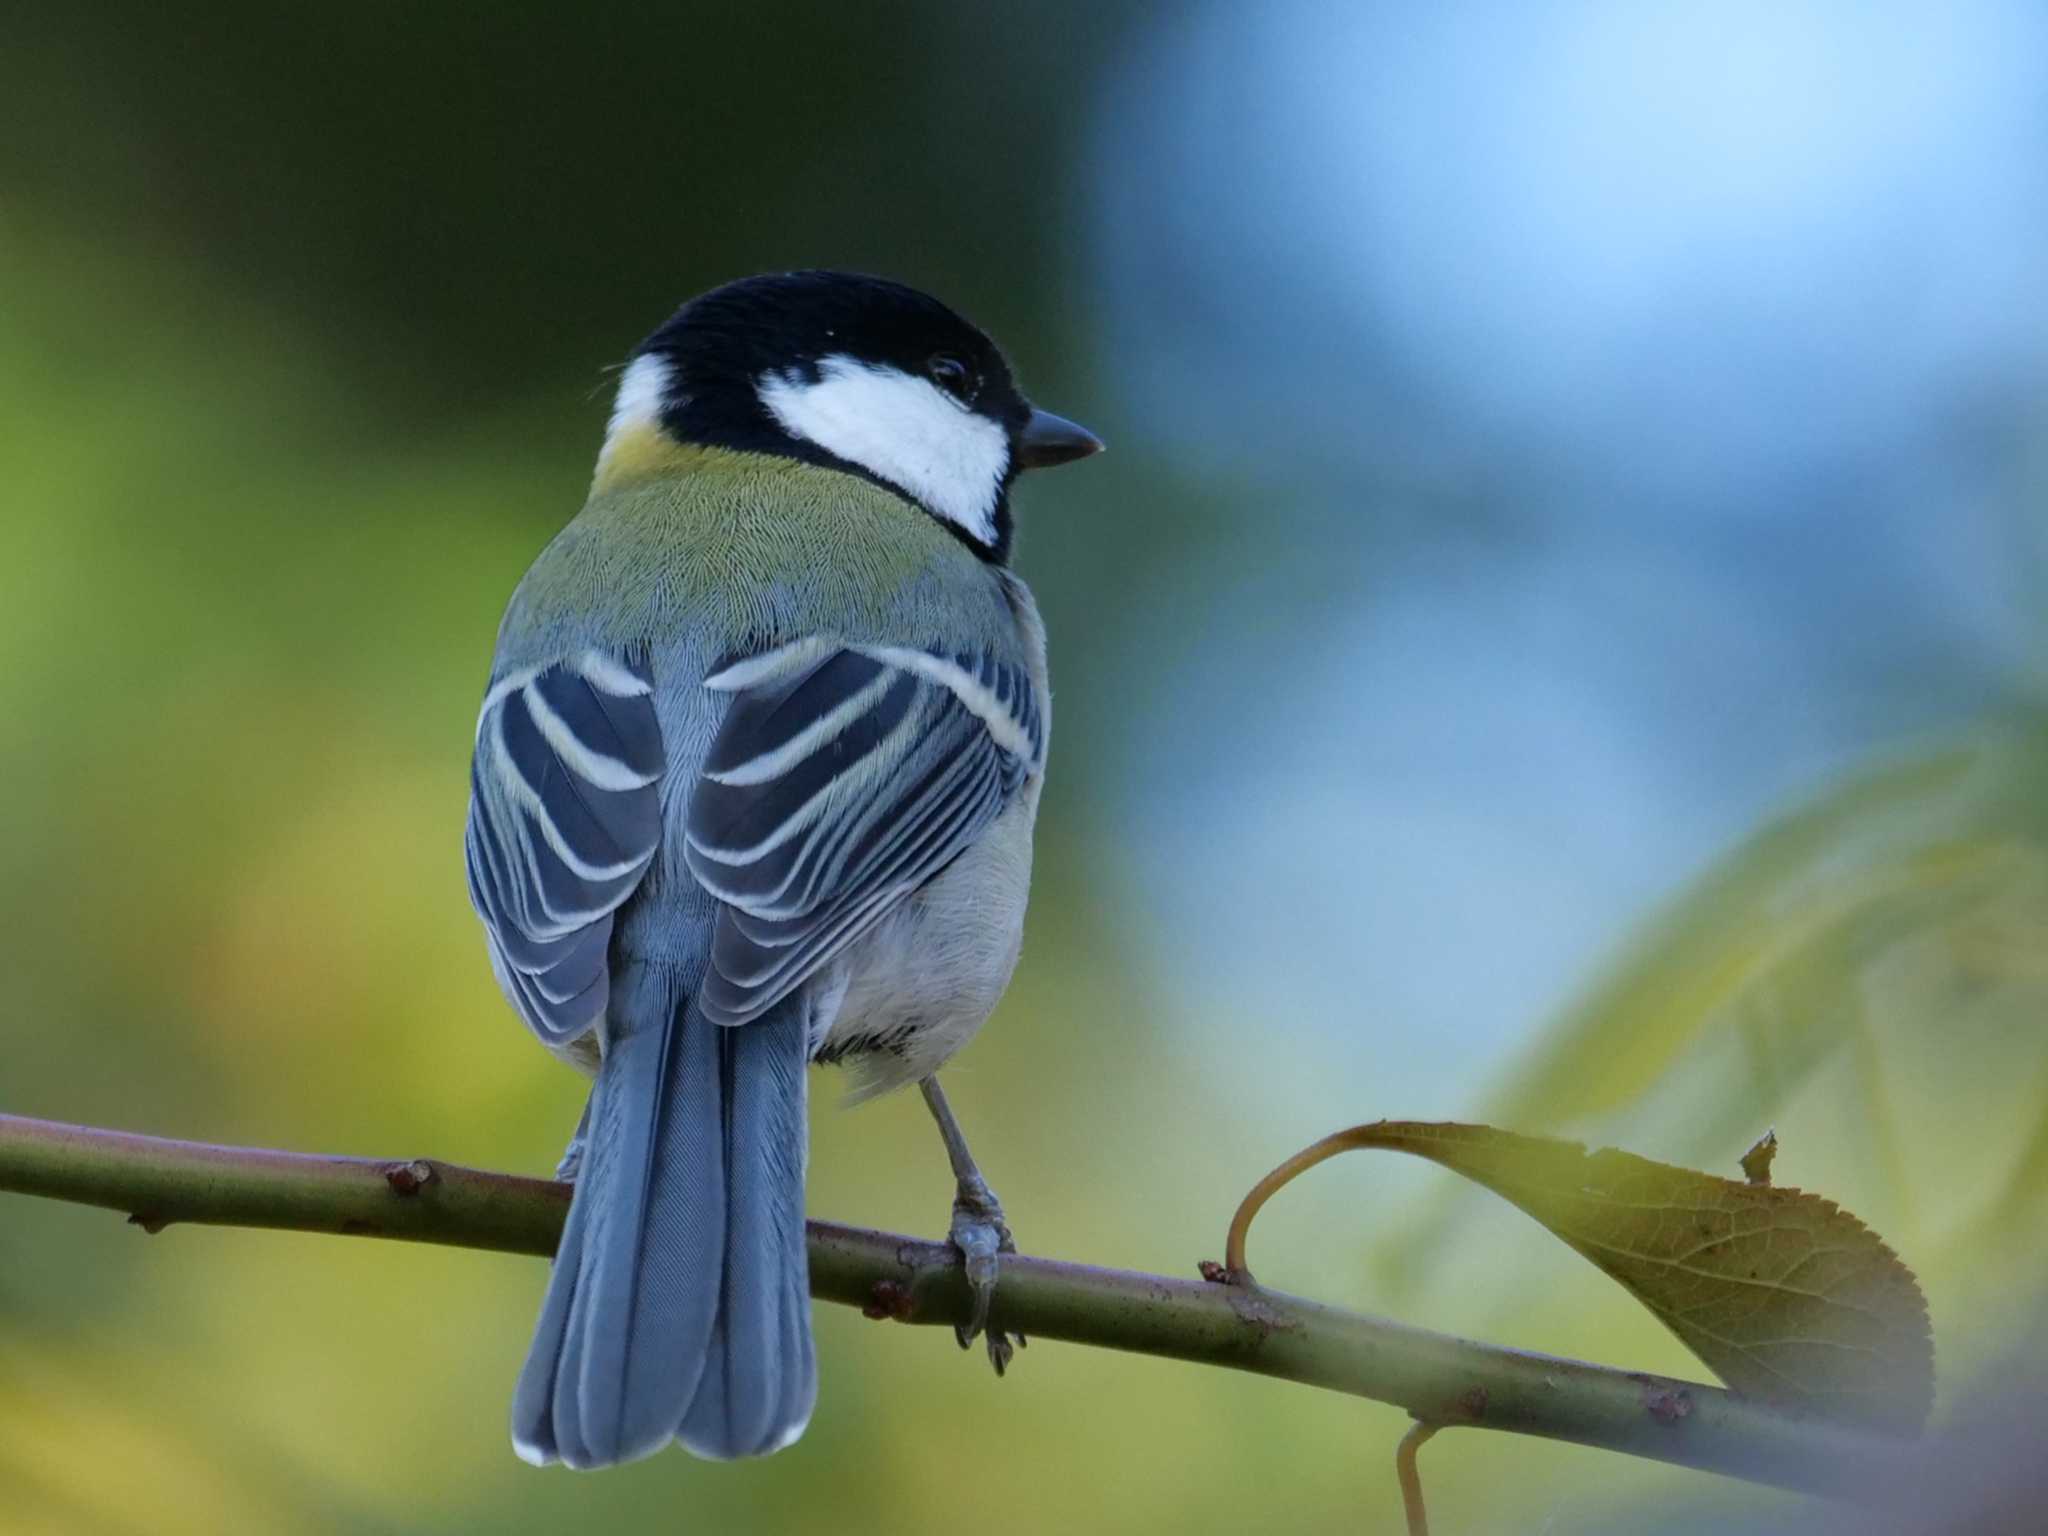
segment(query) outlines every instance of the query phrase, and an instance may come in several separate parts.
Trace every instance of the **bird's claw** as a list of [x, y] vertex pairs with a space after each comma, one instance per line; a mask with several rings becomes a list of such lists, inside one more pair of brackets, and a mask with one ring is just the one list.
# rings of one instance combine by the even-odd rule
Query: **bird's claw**
[[580, 1127], [578, 1134], [565, 1151], [556, 1168], [554, 1176], [557, 1182], [574, 1184], [579, 1177], [586, 1150], [586, 1139]]
[[580, 1174], [589, 1139], [590, 1104], [587, 1100], [572, 1137], [555, 1170], [555, 1179], [559, 1182], [574, 1183]]
[[985, 1336], [989, 1359], [998, 1377], [1003, 1376], [1016, 1348], [1027, 1343], [1022, 1334], [1011, 1336], [988, 1326], [988, 1318], [999, 1275], [1001, 1254], [1017, 1252], [1013, 1236], [1004, 1221], [1001, 1203], [982, 1180], [961, 1183], [953, 1208], [949, 1237], [963, 1257], [963, 1267], [972, 1295], [973, 1309], [969, 1322], [955, 1326], [955, 1338], [963, 1350], [970, 1347], [976, 1336]]

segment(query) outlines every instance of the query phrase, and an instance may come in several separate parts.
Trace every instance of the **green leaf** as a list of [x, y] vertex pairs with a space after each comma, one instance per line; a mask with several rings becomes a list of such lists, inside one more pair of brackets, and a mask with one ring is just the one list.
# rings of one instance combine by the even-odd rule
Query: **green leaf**
[[1260, 1204], [1302, 1170], [1342, 1150], [1378, 1148], [1422, 1156], [1494, 1191], [1533, 1217], [1628, 1290], [1731, 1388], [1747, 1396], [1865, 1426], [1916, 1434], [1930, 1410], [1935, 1386], [1927, 1303], [1912, 1273], [1874, 1233], [1830, 1200], [1791, 1188], [1729, 1180], [1608, 1149], [1589, 1153], [1578, 1143], [1525, 1136], [1480, 1125], [1382, 1121], [1338, 1133], [1297, 1156], [1252, 1191], [1232, 1227], [1232, 1265], [1242, 1269], [1243, 1237]]
[[2048, 722], [2030, 718], [2007, 730], [1858, 775], [1763, 828], [1715, 866], [1628, 944], [1619, 962], [1553, 1026], [1489, 1108], [1489, 1118], [1520, 1124], [1585, 1122], [1627, 1111], [1692, 1065], [1702, 1040], [1740, 1036], [1749, 1046], [1750, 1092], [1725, 1083], [1710, 1099], [1694, 1099], [1691, 1122], [1703, 1146], [1725, 1145], [1773, 1107], [1758, 1098], [1783, 1100], [1831, 1054], [1869, 1029], [1889, 990], [1869, 983], [1888, 959], [1935, 934], [1955, 941], [1939, 958], [1962, 987], [2025, 965], [2033, 946], [2001, 936], [2039, 932], [2048, 857]]
[[[1927, 932], [1952, 930], [2011, 899], [2028, 899], [2045, 836], [2043, 791], [2048, 732], [2032, 720], [2029, 729], [1950, 748], [1859, 776], [1760, 830], [1629, 943], [1621, 962], [1543, 1036], [1542, 1045], [1490, 1111], [1501, 1120], [1581, 1120], [1631, 1107], [1680, 1064], [1702, 1033], [1749, 1029], [1783, 1093], [1867, 1019], [1871, 1000], [1859, 984], [1883, 955]], [[1707, 1130], [1723, 1142], [1748, 1112], [1729, 1096], [1730, 1123]]]
[[[1711, 1166], [1764, 1124], [1798, 1123], [1808, 1164], [1865, 1170], [1869, 1214], [1912, 1253], [1939, 1316], [1978, 1323], [1943, 1334], [1944, 1360], [1957, 1380], [2000, 1358], [2048, 1285], [2048, 1245], [2038, 1241], [2048, 1207], [2048, 1140], [2039, 1111], [2048, 1087], [2048, 853], [2048, 715], [2017, 711], [1958, 742], [1849, 777], [1746, 838], [1621, 945], [1617, 961], [1543, 1032], [1475, 1112], [1484, 1121], [1631, 1145], [1652, 1138], [1678, 1160]], [[1387, 1304], [1400, 1308], [1467, 1259], [1459, 1231], [1471, 1212], [1466, 1191], [1444, 1183], [1389, 1220], [1374, 1241], [1375, 1279]], [[1929, 1128], [1960, 1124], [1970, 1133], [1930, 1137]]]

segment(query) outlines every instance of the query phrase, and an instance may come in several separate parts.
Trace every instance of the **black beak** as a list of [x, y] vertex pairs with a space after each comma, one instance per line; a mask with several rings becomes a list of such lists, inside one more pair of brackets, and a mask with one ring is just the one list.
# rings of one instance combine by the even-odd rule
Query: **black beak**
[[1034, 409], [1016, 441], [1016, 463], [1019, 470], [1053, 467], [1090, 456], [1103, 450], [1105, 445], [1093, 434], [1076, 423], [1041, 409]]

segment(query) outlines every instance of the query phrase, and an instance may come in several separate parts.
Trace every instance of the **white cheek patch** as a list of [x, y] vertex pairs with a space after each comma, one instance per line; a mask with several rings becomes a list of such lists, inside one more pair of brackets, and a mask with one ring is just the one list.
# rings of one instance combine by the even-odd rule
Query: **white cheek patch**
[[995, 544], [995, 513], [1009, 465], [1008, 437], [1001, 425], [961, 406], [929, 381], [889, 367], [868, 364], [836, 354], [821, 360], [817, 383], [795, 375], [764, 375], [757, 385], [763, 405], [785, 430], [865, 469], [898, 488], [984, 545]]

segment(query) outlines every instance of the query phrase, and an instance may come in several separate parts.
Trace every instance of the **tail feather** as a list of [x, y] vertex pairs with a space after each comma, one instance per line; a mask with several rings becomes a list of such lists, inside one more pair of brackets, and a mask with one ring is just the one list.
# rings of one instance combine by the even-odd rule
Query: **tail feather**
[[581, 1267], [584, 1235], [589, 1207], [587, 1202], [573, 1201], [554, 1260], [554, 1270], [537, 1327], [535, 1343], [515, 1390], [512, 1414], [514, 1446], [521, 1458], [540, 1466], [563, 1458], [556, 1434], [552, 1409], [561, 1351], [541, 1349], [543, 1340], [567, 1341], [567, 1321], [576, 1290], [575, 1279]]
[[805, 1168], [805, 1018], [800, 1008], [783, 1008], [752, 1024], [720, 1030], [726, 1091], [725, 1149], [730, 1202], [721, 1306], [712, 1356], [678, 1436], [696, 1454], [721, 1458], [769, 1453], [792, 1441], [807, 1424], [815, 1401], [816, 1371], [809, 1325], [808, 1279], [802, 1204]]
[[[592, 1094], [588, 1147], [533, 1343], [513, 1401], [514, 1443], [527, 1460], [593, 1468], [648, 1455], [676, 1437], [701, 1456], [730, 1457], [770, 1452], [800, 1435], [815, 1398], [802, 1206], [806, 1134], [804, 1009], [795, 1002], [749, 1025], [722, 1030], [667, 995], [636, 966], [614, 981], [614, 1036]], [[635, 1017], [662, 1020], [644, 1029], [619, 1028]]]
[[716, 1030], [670, 1007], [666, 1026], [648, 1033], [654, 1049], [640, 1060], [629, 1041], [618, 1064], [623, 1079], [616, 1118], [593, 1129], [616, 1164], [612, 1189], [598, 1206], [582, 1279], [590, 1298], [579, 1379], [557, 1384], [556, 1417], [578, 1423], [592, 1465], [649, 1454], [670, 1440], [702, 1370], [719, 1302], [716, 1280], [727, 1218], [725, 1166], [717, 1128], [722, 1117]]

